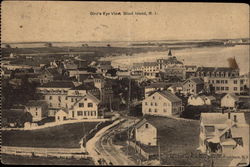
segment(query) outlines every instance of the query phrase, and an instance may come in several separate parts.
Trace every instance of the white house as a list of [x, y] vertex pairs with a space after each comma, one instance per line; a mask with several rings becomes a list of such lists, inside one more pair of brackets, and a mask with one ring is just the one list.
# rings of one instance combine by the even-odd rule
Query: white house
[[143, 100], [142, 105], [142, 111], [143, 115], [149, 115], [168, 116], [179, 116], [183, 109], [182, 104], [182, 100], [173, 94], [167, 91], [157, 91]]
[[200, 131], [199, 142], [199, 150], [204, 153], [211, 154], [221, 154], [226, 157], [231, 156], [240, 156], [239, 163], [243, 161], [249, 162], [249, 158], [244, 159], [243, 160], [241, 156], [249, 156], [249, 126], [246, 122], [244, 113], [201, 113]]
[[223, 98], [222, 96], [221, 103], [221, 107], [234, 108], [235, 108], [236, 104], [236, 103], [239, 99], [239, 97], [232, 93], [230, 93], [226, 94]]
[[144, 119], [138, 122], [135, 126], [135, 140], [145, 145], [156, 146], [157, 144], [157, 129], [154, 125], [150, 123], [144, 118]]
[[229, 108], [232, 109], [236, 108], [240, 108], [244, 105], [248, 106], [247, 108], [249, 108], [250, 104], [249, 106], [250, 101], [250, 96], [240, 96], [233, 93], [230, 93], [226, 94], [223, 98], [222, 96], [221, 103], [221, 107]]
[[55, 121], [58, 122], [63, 121], [68, 119], [68, 111], [64, 109], [60, 109], [60, 110], [56, 112], [55, 117]]
[[154, 92], [158, 90], [163, 90], [167, 88], [167, 83], [163, 82], [157, 82], [155, 83], [151, 83], [150, 85], [146, 86], [145, 86], [144, 91], [144, 95], [145, 99], [147, 97]]
[[188, 104], [191, 105], [195, 106], [206, 105], [212, 105], [212, 103], [216, 101], [216, 98], [213, 96], [197, 95], [198, 96], [192, 95], [190, 96], [189, 96], [188, 100]]
[[96, 97], [89, 93], [85, 94], [80, 100], [76, 101], [71, 108], [69, 108], [68, 118], [79, 119], [94, 119], [98, 118], [98, 106], [100, 102], [100, 100], [96, 98]]
[[182, 91], [182, 83], [176, 83], [167, 88], [167, 90], [171, 92], [173, 94], [177, 93], [181, 93]]
[[32, 121], [34, 122], [42, 120], [42, 119], [47, 117], [48, 115], [48, 107], [46, 102], [42, 100], [36, 100], [38, 101], [32, 100], [28, 102], [25, 106], [26, 113], [27, 112], [29, 112], [32, 116]]

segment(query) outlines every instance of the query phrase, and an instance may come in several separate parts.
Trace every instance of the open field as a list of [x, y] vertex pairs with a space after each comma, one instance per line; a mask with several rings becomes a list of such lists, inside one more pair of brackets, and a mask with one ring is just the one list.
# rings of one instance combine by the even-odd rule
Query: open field
[[44, 158], [46, 157], [27, 157], [11, 155], [2, 154], [1, 157], [2, 158], [1, 161], [3, 164], [14, 165], [92, 165], [94, 164], [91, 159], [72, 159], [74, 158], [69, 159], [50, 157]]
[[[80, 140], [84, 135], [85, 134], [89, 133], [98, 123], [99, 122], [84, 122], [86, 123], [80, 122], [82, 123], [67, 124], [60, 126], [59, 126], [48, 128], [38, 130], [26, 131], [10, 130], [12, 131], [2, 131], [2, 145], [7, 146], [31, 147], [39, 147], [54, 148], [52, 147], [61, 148], [80, 148], [80, 143], [79, 145]], [[85, 133], [84, 131], [85, 128]]]

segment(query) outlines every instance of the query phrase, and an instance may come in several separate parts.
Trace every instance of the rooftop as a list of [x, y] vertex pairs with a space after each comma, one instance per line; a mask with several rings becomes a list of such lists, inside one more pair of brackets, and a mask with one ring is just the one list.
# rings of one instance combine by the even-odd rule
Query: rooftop
[[41, 106], [47, 104], [46, 101], [38, 100], [33, 100], [29, 101], [26, 105], [27, 106]]
[[43, 85], [39, 87], [54, 88], [70, 88], [74, 87], [74, 83], [71, 81], [54, 81], [46, 83]]
[[158, 91], [158, 93], [164, 97], [172, 102], [181, 102], [182, 100], [175, 95], [169, 92], [169, 91], [163, 90], [165, 91]]
[[[202, 121], [204, 125], [209, 124], [227, 124], [228, 120], [229, 120], [228, 117], [228, 113], [201, 113], [201, 121]], [[246, 122], [245, 118], [244, 113], [230, 113], [230, 120], [233, 120], [235, 115], [236, 117], [237, 115], [237, 122], [241, 123], [242, 124], [246, 124]]]
[[93, 83], [85, 83], [83, 84], [82, 84], [78, 86], [72, 88], [72, 90], [88, 90], [99, 89], [95, 87]]

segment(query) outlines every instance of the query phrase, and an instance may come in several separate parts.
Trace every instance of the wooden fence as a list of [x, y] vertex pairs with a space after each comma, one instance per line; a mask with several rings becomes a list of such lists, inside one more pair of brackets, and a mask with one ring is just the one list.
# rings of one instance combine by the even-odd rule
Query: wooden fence
[[86, 152], [85, 150], [78, 148], [44, 148], [26, 147], [18, 147], [2, 146], [1, 149], [1, 154], [7, 154], [25, 156], [30, 156], [49, 157], [68, 158], [74, 158], [78, 159], [85, 158], [89, 158], [89, 156]]
[[136, 151], [137, 152], [141, 154], [142, 156], [148, 160], [149, 160], [152, 155], [151, 155], [143, 150], [142, 148], [135, 143], [131, 141], [127, 141], [127, 144], [134, 148]]

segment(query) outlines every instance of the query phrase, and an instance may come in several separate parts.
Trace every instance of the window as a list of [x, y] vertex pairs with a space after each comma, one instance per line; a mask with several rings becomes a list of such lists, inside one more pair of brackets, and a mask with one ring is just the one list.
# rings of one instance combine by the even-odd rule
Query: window
[[151, 101], [151, 106], [153, 106], [153, 103]]
[[237, 84], [237, 80], [234, 80], [234, 84]]
[[234, 87], [234, 91], [237, 91], [237, 87]]
[[225, 80], [225, 84], [229, 83], [227, 82], [229, 81]]
[[220, 90], [220, 87], [216, 87], [216, 90]]
[[49, 106], [52, 107], [52, 103], [50, 103]]
[[49, 96], [49, 100], [52, 100], [52, 96]]
[[225, 90], [229, 90], [229, 87], [225, 87]]
[[221, 90], [224, 90], [224, 87], [221, 87]]
[[93, 107], [93, 103], [88, 103], [88, 107]]
[[85, 98], [84, 101], [87, 101], [87, 98]]
[[64, 115], [63, 120], [66, 120], [66, 116], [65, 117]]
[[149, 110], [150, 113], [152, 111], [150, 107]]
[[243, 87], [240, 87], [241, 92], [243, 89]]
[[152, 98], [155, 99], [154, 95]]
[[157, 106], [157, 103], [155, 103], [155, 106]]
[[84, 116], [88, 115], [87, 114], [87, 111], [84, 111]]
[[212, 80], [213, 85], [214, 84], [214, 80]]
[[148, 128], [148, 124], [145, 124], [145, 128]]
[[77, 111], [77, 115], [80, 116], [84, 115], [83, 114], [83, 112], [81, 111]]
[[219, 84], [220, 82], [220, 80], [216, 80], [216, 83]]
[[147, 105], [147, 102], [145, 102], [145, 105]]
[[61, 96], [58, 96], [58, 100], [61, 101]]
[[36, 106], [35, 110], [37, 111], [38, 108]]
[[155, 109], [155, 112], [157, 112], [157, 109]]
[[221, 80], [221, 83], [224, 84], [224, 80]]
[[38, 116], [38, 113], [36, 111], [35, 115]]
[[74, 100], [75, 99], [71, 98], [71, 102], [74, 102]]
[[79, 107], [84, 107], [84, 103], [79, 103]]
[[240, 84], [244, 84], [244, 80], [240, 80]]

